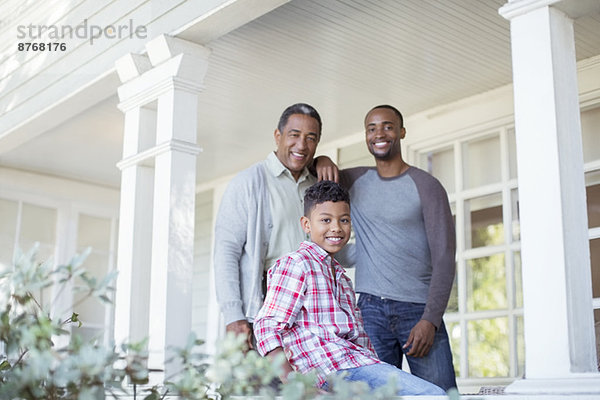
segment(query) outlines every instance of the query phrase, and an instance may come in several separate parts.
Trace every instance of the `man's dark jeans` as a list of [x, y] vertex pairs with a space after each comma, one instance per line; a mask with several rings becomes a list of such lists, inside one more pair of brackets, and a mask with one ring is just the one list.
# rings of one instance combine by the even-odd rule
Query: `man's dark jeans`
[[[425, 304], [395, 301], [364, 293], [360, 293], [358, 304], [361, 311], [366, 331], [380, 359], [401, 369], [402, 365], [403, 346], [407, 341], [411, 330], [423, 315]], [[435, 384], [445, 390], [456, 386], [455, 375], [448, 335], [443, 321], [435, 335], [434, 343], [427, 356], [419, 358], [407, 356], [408, 363], [412, 374]]]

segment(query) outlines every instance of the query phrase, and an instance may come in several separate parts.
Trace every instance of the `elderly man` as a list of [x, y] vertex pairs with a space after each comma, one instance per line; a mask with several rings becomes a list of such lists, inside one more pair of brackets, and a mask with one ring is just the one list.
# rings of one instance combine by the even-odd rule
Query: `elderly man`
[[246, 335], [249, 347], [254, 348], [251, 324], [262, 305], [265, 291], [265, 272], [279, 257], [295, 250], [306, 237], [298, 222], [303, 214], [303, 196], [306, 189], [317, 181], [307, 168], [312, 162], [321, 134], [321, 119], [317, 111], [309, 104], [299, 103], [288, 107], [282, 114], [274, 134], [277, 149], [264, 160], [239, 173], [229, 184], [223, 196], [216, 220], [214, 258], [216, 290], [217, 300], [223, 314], [227, 331]]

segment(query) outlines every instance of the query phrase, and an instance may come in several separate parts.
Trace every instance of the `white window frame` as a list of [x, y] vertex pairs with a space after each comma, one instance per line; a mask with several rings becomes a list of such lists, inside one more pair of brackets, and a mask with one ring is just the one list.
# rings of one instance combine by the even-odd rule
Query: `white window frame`
[[[109, 244], [107, 274], [117, 269], [117, 248], [118, 226], [118, 210], [113, 210], [109, 208], [86, 205], [74, 205], [71, 211], [73, 216], [72, 220], [73, 224], [72, 244], [73, 250], [71, 256], [80, 251], [76, 248], [78, 239], [77, 235], [79, 228], [79, 220], [81, 214], [92, 217], [102, 218], [110, 220], [110, 240]], [[113, 302], [104, 306], [105, 310], [104, 323], [102, 327], [95, 324], [85, 324], [91, 328], [102, 328], [104, 331], [104, 336], [103, 345], [110, 346], [114, 341], [114, 327], [115, 309], [114, 305], [115, 297], [114, 291], [109, 294], [109, 298]], [[92, 248], [92, 253], [105, 254]], [[116, 290], [116, 281], [112, 285]]]
[[[513, 254], [520, 251], [520, 241], [512, 241], [512, 203], [511, 194], [514, 189], [518, 189], [517, 178], [510, 179], [508, 130], [514, 130], [513, 118], [504, 118], [495, 122], [450, 134], [440, 135], [422, 142], [414, 142], [407, 145], [405, 153], [409, 164], [419, 166], [420, 154], [452, 148], [454, 153], [455, 189], [453, 193], [449, 193], [449, 202], [454, 205], [456, 218], [457, 256], [458, 312], [447, 312], [444, 317], [446, 323], [459, 323], [461, 335], [460, 358], [460, 374], [456, 377], [460, 387], [476, 387], [484, 385], [505, 385], [518, 378], [517, 331], [517, 318], [523, 318], [523, 308], [516, 306], [515, 269]], [[506, 316], [508, 320], [509, 360], [509, 371], [507, 377], [474, 378], [468, 376], [468, 344], [467, 325], [470, 320], [488, 319]], [[507, 309], [467, 312], [467, 260], [491, 255], [505, 253]], [[465, 212], [464, 201], [478, 197], [498, 193], [502, 194], [502, 207], [504, 231], [504, 244], [498, 245], [466, 249], [466, 230], [467, 216]], [[469, 141], [486, 138], [497, 134], [500, 141], [501, 181], [476, 188], [463, 189], [463, 144]]]
[[[582, 113], [589, 110], [600, 108], [600, 91], [596, 91], [580, 97], [582, 100], [580, 106], [580, 112]], [[584, 174], [591, 172], [600, 171], [600, 159], [584, 163]], [[588, 228], [588, 239], [589, 241], [600, 238], [600, 227]], [[592, 299], [593, 310], [600, 310], [600, 297]], [[596, 345], [599, 346], [598, 342]]]
[[[594, 160], [596, 161], [589, 162], [584, 164], [584, 173], [600, 171], [600, 160]], [[589, 228], [588, 231], [589, 241], [600, 238], [600, 227], [595, 227], [593, 228]], [[593, 309], [595, 310], [600, 309], [600, 297], [596, 298], [593, 298]]]
[[[108, 272], [116, 268], [116, 241], [118, 230], [118, 209], [102, 206], [81, 203], [42, 194], [12, 188], [14, 189], [0, 189], [0, 198], [16, 202], [18, 206], [14, 245], [13, 252], [18, 244], [23, 203], [41, 207], [56, 209], [56, 224], [53, 268], [68, 263], [76, 253], [78, 218], [81, 213], [92, 216], [111, 219], [111, 231]], [[104, 345], [110, 345], [114, 335], [114, 303], [106, 306], [104, 333]], [[61, 312], [72, 303], [72, 293], [63, 292], [57, 304], [53, 304], [51, 312]], [[67, 343], [57, 342], [57, 344], [62, 345]], [[21, 249], [25, 252], [30, 249]]]

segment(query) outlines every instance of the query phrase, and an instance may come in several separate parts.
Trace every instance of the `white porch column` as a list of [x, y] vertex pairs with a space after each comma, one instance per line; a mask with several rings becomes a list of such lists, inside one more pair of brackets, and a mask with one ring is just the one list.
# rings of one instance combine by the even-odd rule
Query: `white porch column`
[[579, 104], [578, 99], [573, 23], [566, 11], [576, 17], [594, 4], [586, 0], [513, 0], [500, 9], [500, 13], [511, 22], [511, 32], [520, 209], [526, 359], [526, 378], [516, 382], [507, 388], [508, 393], [600, 393], [600, 376], [597, 372], [592, 307], [591, 274], [588, 238]]
[[[201, 150], [196, 144], [198, 95], [203, 89], [202, 82], [207, 69], [209, 50], [194, 43], [163, 35], [146, 44], [148, 56], [128, 55], [117, 61], [116, 66], [123, 84], [119, 87], [120, 107], [125, 113], [126, 137], [124, 147], [124, 159], [119, 163], [123, 176], [118, 262], [120, 274], [117, 285], [116, 320], [116, 339], [121, 340], [134, 340], [148, 337], [149, 368], [166, 369], [165, 377], [175, 371], [165, 362], [168, 358], [167, 349], [172, 346], [183, 347], [191, 330], [192, 279], [194, 235], [194, 212], [196, 177], [196, 156]], [[127, 139], [128, 127], [131, 133], [131, 141]]]
[[136, 104], [130, 104], [129, 107], [121, 106], [125, 114], [123, 161], [117, 165], [122, 170], [117, 265], [119, 273], [115, 297], [116, 308], [115, 313], [115, 330], [114, 334], [116, 343], [142, 341], [148, 334], [148, 305], [145, 300], [148, 296], [150, 276], [146, 271], [151, 259], [151, 232], [152, 220], [149, 216], [152, 210], [153, 177], [154, 169], [151, 165], [135, 162], [135, 156], [151, 147], [156, 123], [155, 111]]

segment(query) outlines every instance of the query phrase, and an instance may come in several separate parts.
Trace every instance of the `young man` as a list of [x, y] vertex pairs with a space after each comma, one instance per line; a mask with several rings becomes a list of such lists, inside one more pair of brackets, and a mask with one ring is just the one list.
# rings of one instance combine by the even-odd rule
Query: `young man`
[[[407, 164], [402, 158], [400, 142], [406, 134], [401, 113], [391, 105], [381, 105], [370, 109], [365, 118], [366, 144], [376, 163], [376, 168], [358, 167], [340, 171], [340, 182], [349, 192], [353, 203], [352, 214], [356, 236], [355, 256], [356, 274], [356, 291], [360, 296], [358, 304], [364, 316], [365, 328], [381, 360], [402, 369], [403, 352], [406, 356], [412, 373], [445, 389], [456, 387], [455, 376], [448, 336], [442, 319], [449, 297], [455, 274], [455, 233], [453, 219], [446, 192], [439, 181], [426, 172]], [[336, 179], [337, 172], [319, 158], [319, 176], [333, 174], [329, 179]]]
[[364, 331], [360, 312], [357, 307], [352, 285], [344, 270], [333, 256], [342, 249], [349, 239], [351, 232], [350, 206], [348, 193], [339, 185], [330, 181], [322, 181], [307, 189], [304, 199], [304, 215], [301, 219], [302, 228], [310, 237], [311, 242], [304, 241], [298, 250], [279, 259], [268, 273], [268, 288], [265, 301], [255, 320], [254, 330], [260, 355], [275, 355], [283, 352], [287, 358], [282, 375], [282, 381], [293, 370], [303, 373], [315, 370], [318, 377], [318, 384], [322, 386], [329, 374], [347, 372], [346, 380], [365, 381], [372, 389], [384, 385], [391, 376], [395, 376], [398, 383], [398, 395], [445, 395], [444, 391], [432, 384], [380, 361]]
[[217, 300], [223, 314], [227, 331], [246, 335], [249, 348], [253, 348], [251, 323], [262, 304], [264, 293], [264, 277], [266, 269], [274, 263], [277, 258], [296, 249], [298, 244], [306, 237], [297, 222], [303, 213], [302, 198], [305, 190], [317, 180], [306, 169], [312, 162], [321, 133], [321, 119], [317, 111], [309, 104], [299, 103], [287, 107], [281, 115], [274, 137], [277, 149], [264, 160], [239, 173], [229, 184], [223, 196], [216, 220], [215, 231], [214, 263]]

